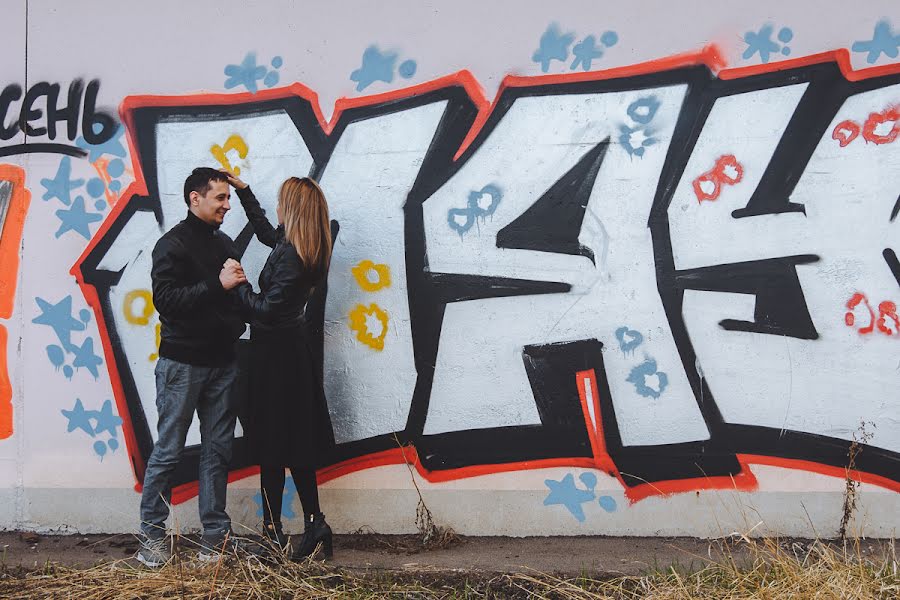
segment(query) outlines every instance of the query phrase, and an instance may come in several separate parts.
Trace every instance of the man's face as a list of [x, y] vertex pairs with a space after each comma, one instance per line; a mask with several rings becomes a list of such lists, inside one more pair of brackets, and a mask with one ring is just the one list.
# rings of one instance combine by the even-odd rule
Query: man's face
[[222, 225], [226, 214], [230, 209], [230, 187], [228, 183], [223, 181], [211, 181], [209, 189], [205, 195], [201, 195], [197, 192], [191, 192], [190, 196], [191, 204], [191, 211], [200, 219], [210, 225], [216, 227]]

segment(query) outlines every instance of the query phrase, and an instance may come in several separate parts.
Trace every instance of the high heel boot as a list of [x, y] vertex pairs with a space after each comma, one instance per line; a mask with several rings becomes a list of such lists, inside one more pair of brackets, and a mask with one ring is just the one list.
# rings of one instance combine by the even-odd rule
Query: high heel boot
[[274, 523], [266, 523], [263, 527], [263, 542], [273, 547], [274, 550], [283, 551], [287, 548], [288, 542], [288, 537], [283, 531], [281, 522], [276, 522]]
[[324, 514], [320, 513], [306, 516], [304, 524], [304, 532], [300, 541], [292, 555], [292, 560], [301, 561], [315, 553], [320, 545], [325, 558], [330, 559], [333, 555], [333, 548], [332, 531], [329, 525], [326, 523]]

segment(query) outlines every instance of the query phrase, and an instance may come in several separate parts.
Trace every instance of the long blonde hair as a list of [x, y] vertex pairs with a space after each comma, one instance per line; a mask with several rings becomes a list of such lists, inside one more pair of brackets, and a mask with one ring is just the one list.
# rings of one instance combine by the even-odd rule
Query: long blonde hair
[[321, 268], [327, 272], [332, 252], [332, 238], [328, 206], [323, 192], [317, 183], [309, 178], [289, 177], [281, 186], [278, 200], [285, 229], [285, 237], [291, 244], [307, 267], [313, 269]]

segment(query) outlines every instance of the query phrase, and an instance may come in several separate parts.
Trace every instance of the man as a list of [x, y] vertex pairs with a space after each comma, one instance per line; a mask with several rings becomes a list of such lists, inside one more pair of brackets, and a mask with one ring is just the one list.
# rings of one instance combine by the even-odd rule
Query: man
[[188, 207], [188, 216], [159, 239], [152, 253], [152, 278], [153, 302], [160, 315], [161, 329], [160, 357], [155, 368], [158, 414], [158, 438], [146, 466], [140, 509], [142, 538], [137, 560], [150, 567], [161, 567], [172, 556], [164, 528], [171, 498], [171, 478], [185, 446], [186, 436], [195, 411], [200, 419], [201, 451], [199, 470], [199, 510], [203, 531], [199, 559], [215, 561], [231, 531], [230, 518], [225, 511], [228, 465], [231, 457], [236, 419], [231, 396], [237, 374], [236, 343], [246, 328], [229, 291], [247, 280], [239, 264], [228, 260], [238, 258], [232, 240], [218, 229], [230, 207], [230, 187], [226, 175], [212, 168], [196, 168], [184, 183], [184, 199]]

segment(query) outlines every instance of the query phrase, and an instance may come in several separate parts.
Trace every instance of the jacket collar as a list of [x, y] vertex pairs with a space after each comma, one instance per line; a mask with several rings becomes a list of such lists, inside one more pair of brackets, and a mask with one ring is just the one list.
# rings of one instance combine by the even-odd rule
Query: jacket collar
[[192, 211], [188, 210], [187, 215], [184, 221], [187, 226], [194, 232], [202, 235], [213, 236], [218, 228], [219, 227], [210, 225], [200, 219]]

